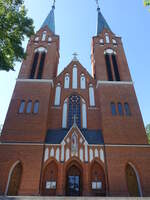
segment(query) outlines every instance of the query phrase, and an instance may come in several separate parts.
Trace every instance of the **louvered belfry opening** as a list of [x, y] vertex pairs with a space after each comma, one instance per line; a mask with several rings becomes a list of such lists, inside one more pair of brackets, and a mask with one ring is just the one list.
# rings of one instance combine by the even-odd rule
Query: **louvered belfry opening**
[[34, 79], [37, 66], [39, 57], [39, 53], [37, 51], [34, 56], [32, 67], [30, 75], [30, 79]]
[[113, 77], [112, 73], [111, 66], [110, 58], [108, 54], [106, 54], [105, 57], [106, 64], [107, 72], [108, 79], [109, 81], [113, 81]]
[[39, 68], [38, 72], [37, 79], [41, 79], [42, 77], [43, 72], [44, 68], [44, 66], [46, 54], [44, 51], [41, 55], [41, 60], [40, 61]]

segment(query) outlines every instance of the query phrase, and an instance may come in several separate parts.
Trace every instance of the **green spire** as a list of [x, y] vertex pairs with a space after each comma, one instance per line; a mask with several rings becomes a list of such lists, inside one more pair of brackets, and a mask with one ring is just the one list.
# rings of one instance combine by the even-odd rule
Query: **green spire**
[[100, 10], [99, 3], [98, 5], [98, 0], [96, 0], [97, 6], [98, 17], [97, 26], [97, 35], [99, 35], [103, 30], [104, 29], [108, 29], [110, 32], [111, 30], [105, 19], [102, 14]]
[[54, 13], [55, 7], [55, 0], [54, 1], [54, 3], [50, 12], [42, 25], [41, 28], [44, 28], [45, 26], [49, 26], [48, 27], [50, 30], [51, 31], [55, 34], [55, 17]]

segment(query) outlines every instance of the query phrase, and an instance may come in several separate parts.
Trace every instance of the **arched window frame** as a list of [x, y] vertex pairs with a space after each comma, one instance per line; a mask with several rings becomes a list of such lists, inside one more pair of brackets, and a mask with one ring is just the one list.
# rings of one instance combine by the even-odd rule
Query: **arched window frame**
[[91, 107], [94, 107], [95, 105], [95, 96], [94, 89], [92, 84], [90, 84], [89, 87], [89, 102]]
[[32, 112], [32, 100], [29, 100], [26, 107], [26, 113], [29, 114]]
[[33, 112], [34, 114], [38, 114], [39, 110], [39, 101], [37, 99], [34, 103]]
[[111, 112], [113, 116], [116, 116], [117, 115], [116, 104], [113, 102], [112, 101], [110, 107], [111, 105]]
[[55, 100], [54, 105], [56, 106], [60, 106], [61, 94], [61, 85], [59, 82], [56, 87], [55, 96]]
[[81, 74], [80, 79], [80, 88], [82, 89], [86, 89], [86, 79], [84, 74]]
[[124, 115], [122, 103], [120, 102], [118, 102], [118, 112], [120, 116], [123, 116]]
[[85, 103], [84, 99], [82, 99], [82, 128], [85, 129], [87, 128], [87, 112], [86, 101]]
[[62, 121], [62, 128], [67, 128], [67, 124], [68, 112], [68, 100], [67, 98], [64, 102], [63, 108]]
[[64, 87], [65, 89], [69, 89], [70, 85], [70, 77], [69, 73], [67, 73], [65, 74]]
[[78, 85], [78, 70], [76, 65], [74, 65], [72, 71], [72, 89], [77, 89]]
[[131, 116], [131, 112], [129, 104], [126, 102], [124, 104], [124, 108], [126, 116]]
[[21, 101], [19, 109], [19, 114], [20, 114], [24, 113], [25, 107], [25, 100], [21, 100]]
[[110, 41], [109, 34], [107, 33], [105, 33], [105, 39], [107, 44], [111, 42]]
[[47, 36], [47, 31], [44, 31], [42, 34], [42, 41], [45, 41]]

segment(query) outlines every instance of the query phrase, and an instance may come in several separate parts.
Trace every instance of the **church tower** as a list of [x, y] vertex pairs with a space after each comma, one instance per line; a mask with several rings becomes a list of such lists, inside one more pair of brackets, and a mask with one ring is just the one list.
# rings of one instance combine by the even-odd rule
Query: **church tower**
[[114, 34], [102, 14], [98, 5], [97, 10], [97, 34], [92, 39], [92, 54], [91, 58], [92, 66], [92, 75], [83, 67], [78, 59], [76, 53], [68, 66], [59, 74], [57, 74], [59, 61], [59, 36], [55, 34], [55, 0], [51, 10], [40, 29], [35, 35], [30, 38], [27, 47], [27, 58], [23, 61], [12, 97], [0, 139], [0, 194], [14, 196], [18, 195], [33, 196], [134, 196], [150, 196], [150, 172], [149, 168], [150, 164], [150, 147], [147, 140], [144, 126], [132, 79], [130, 73], [121, 38]]

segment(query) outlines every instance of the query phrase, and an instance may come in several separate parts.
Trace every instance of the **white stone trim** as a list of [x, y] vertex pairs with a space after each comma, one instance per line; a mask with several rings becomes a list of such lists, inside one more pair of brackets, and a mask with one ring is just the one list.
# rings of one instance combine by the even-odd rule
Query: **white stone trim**
[[15, 80], [18, 82], [22, 82], [35, 83], [48, 83], [52, 84], [53, 87], [54, 85], [53, 80], [51, 79], [19, 79]]
[[5, 195], [7, 195], [10, 181], [12, 173], [17, 164], [21, 163], [20, 162], [19, 160], [15, 162], [11, 167], [9, 173], [6, 187], [5, 191]]
[[99, 85], [102, 84], [116, 85], [131, 85], [135, 84], [131, 81], [104, 81], [98, 80], [97, 83], [96, 87], [97, 89]]
[[132, 145], [128, 144], [122, 145], [117, 145], [113, 144], [115, 145], [111, 144], [106, 144], [103, 146], [108, 147], [130, 147], [143, 148], [150, 148], [150, 145], [149, 144], [145, 145], [136, 145], [130, 144]]

